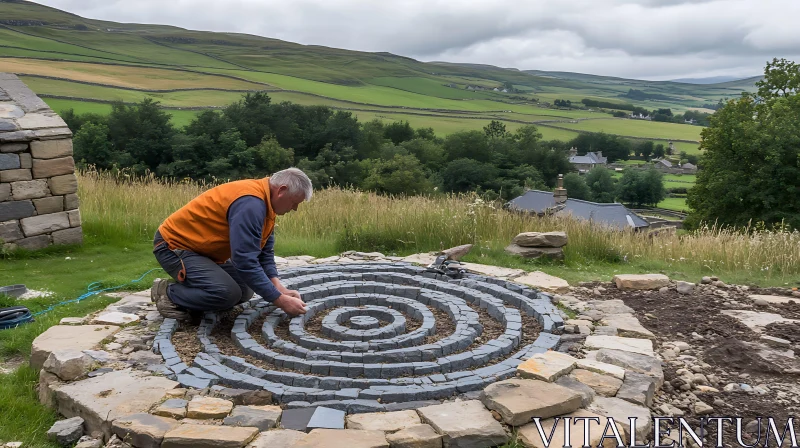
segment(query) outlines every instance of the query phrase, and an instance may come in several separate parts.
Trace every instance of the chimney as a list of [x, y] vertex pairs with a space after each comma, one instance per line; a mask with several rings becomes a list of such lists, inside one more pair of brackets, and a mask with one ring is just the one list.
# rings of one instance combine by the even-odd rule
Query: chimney
[[602, 157], [602, 151], [596, 151], [596, 156], [597, 154], [598, 159], [602, 159], [603, 155]]
[[567, 190], [563, 186], [563, 174], [559, 174], [557, 187], [554, 191], [554, 202], [557, 204], [564, 204], [567, 199]]
[[577, 155], [577, 149], [574, 147], [572, 147], [569, 151], [569, 157], [573, 157]]

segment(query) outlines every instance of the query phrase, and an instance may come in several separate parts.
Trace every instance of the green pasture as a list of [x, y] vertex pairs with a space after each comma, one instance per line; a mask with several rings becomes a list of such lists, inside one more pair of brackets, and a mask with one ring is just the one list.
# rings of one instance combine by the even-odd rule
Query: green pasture
[[664, 139], [687, 140], [700, 141], [700, 132], [703, 128], [699, 126], [685, 124], [658, 122], [617, 118], [610, 118], [580, 121], [576, 123], [565, 123], [559, 124], [565, 127], [573, 129], [594, 132], [603, 132], [611, 134], [624, 135], [634, 137], [647, 137], [655, 139]]
[[[89, 113], [93, 113], [103, 115], [110, 113], [111, 109], [110, 104], [89, 102], [85, 101], [70, 100], [47, 98], [43, 99], [55, 112], [60, 113], [66, 110], [71, 109], [80, 114]], [[165, 111], [172, 116], [172, 124], [179, 127], [187, 126], [199, 111], [189, 110], [176, 110], [168, 109]]]
[[667, 198], [658, 204], [658, 208], [661, 208], [681, 212], [688, 212], [688, 208], [685, 198]]

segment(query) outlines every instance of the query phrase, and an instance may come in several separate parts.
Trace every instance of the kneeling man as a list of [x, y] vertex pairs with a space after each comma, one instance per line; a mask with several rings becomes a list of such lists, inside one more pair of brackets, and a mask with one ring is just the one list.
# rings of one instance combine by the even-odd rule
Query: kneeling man
[[154, 237], [154, 254], [163, 269], [178, 282], [169, 282], [165, 279], [156, 279], [151, 290], [151, 296], [162, 316], [182, 320], [200, 316], [203, 312], [226, 310], [251, 299], [254, 292], [292, 316], [305, 313], [305, 305], [298, 292], [284, 287], [280, 281], [274, 259], [274, 228], [276, 216], [296, 210], [301, 202], [310, 200], [313, 191], [310, 179], [300, 169], [290, 168], [265, 178], [234, 181], [217, 186], [203, 193], [167, 218], [160, 226]]

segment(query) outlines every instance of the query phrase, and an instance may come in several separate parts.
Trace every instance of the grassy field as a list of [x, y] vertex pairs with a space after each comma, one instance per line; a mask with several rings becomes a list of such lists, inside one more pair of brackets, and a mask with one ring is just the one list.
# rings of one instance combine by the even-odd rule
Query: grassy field
[[587, 120], [576, 123], [564, 123], [560, 125], [573, 129], [595, 132], [604, 132], [612, 134], [624, 135], [636, 137], [644, 137], [654, 139], [666, 139], [699, 141], [702, 127], [693, 125], [636, 120], [620, 118], [606, 118], [608, 119]]
[[[50, 98], [44, 98], [45, 101], [55, 112], [60, 113], [68, 109], [72, 109], [77, 113], [94, 113], [104, 115], [109, 113], [111, 109], [110, 104], [88, 102], [84, 101], [67, 100]], [[172, 122], [175, 126], [182, 127], [188, 125], [198, 112], [191, 110], [173, 110], [171, 109], [166, 111], [172, 116]]]
[[686, 198], [667, 198], [658, 204], [659, 208], [681, 212], [688, 212], [688, 208], [686, 204]]

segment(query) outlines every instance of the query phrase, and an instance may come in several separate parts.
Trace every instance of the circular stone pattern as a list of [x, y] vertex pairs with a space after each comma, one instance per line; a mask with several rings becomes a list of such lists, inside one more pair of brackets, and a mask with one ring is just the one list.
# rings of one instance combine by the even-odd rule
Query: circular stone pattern
[[518, 365], [532, 356], [557, 347], [561, 338], [556, 334], [564, 324], [549, 296], [514, 282], [484, 276], [468, 274], [456, 280], [406, 263], [371, 263], [299, 267], [282, 270], [282, 281], [286, 287], [298, 290], [307, 304], [306, 315], [292, 317], [258, 297], [242, 305], [244, 309], [235, 319], [224, 351], [214, 342], [225, 335], [211, 334], [223, 322], [219, 314], [207, 313], [198, 329], [198, 338], [202, 348], [190, 367], [182, 362], [171, 340], [178, 323], [166, 318], [154, 344], [161, 353], [174, 378], [185, 386], [203, 388], [215, 385], [246, 389], [263, 389], [271, 392], [276, 401], [296, 406], [315, 404], [337, 408], [352, 413], [385, 410], [386, 403], [441, 399], [465, 392], [481, 390], [490, 384], [514, 376]]

